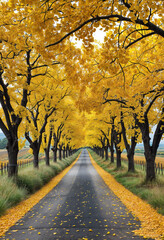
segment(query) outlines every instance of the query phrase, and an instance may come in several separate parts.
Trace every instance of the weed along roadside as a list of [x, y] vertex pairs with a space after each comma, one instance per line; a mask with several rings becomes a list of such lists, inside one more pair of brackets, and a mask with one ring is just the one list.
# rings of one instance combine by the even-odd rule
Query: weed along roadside
[[[3, 214], [6, 209], [6, 211], [4, 215], [0, 217], [0, 236], [1, 236], [13, 225], [23, 216], [35, 205], [50, 191], [56, 186], [77, 161], [80, 155], [80, 154], [79, 150], [78, 152], [64, 160], [60, 161], [51, 166], [54, 170], [54, 177], [44, 186], [38, 184], [38, 181], [36, 185], [32, 187], [32, 183], [28, 180], [32, 177], [29, 174], [29, 179], [27, 178], [25, 183], [25, 180], [21, 182], [21, 177], [18, 181], [18, 185], [20, 186], [24, 186], [23, 192], [24, 191], [25, 192], [24, 196], [23, 194], [18, 197], [15, 196], [15, 201], [12, 201], [12, 195], [13, 191], [17, 191], [19, 192], [21, 188], [20, 188], [10, 180], [11, 182], [10, 189], [4, 187], [3, 190], [7, 195], [11, 189], [12, 188], [14, 189], [11, 193], [11, 197], [9, 196], [8, 198], [4, 199], [4, 203], [7, 202], [7, 203], [4, 209], [3, 199], [0, 200], [1, 211], [1, 215]], [[45, 179], [44, 183], [46, 183], [47, 182], [49, 177], [47, 177], [48, 174], [42, 170], [41, 169], [40, 176], [44, 179]], [[40, 186], [42, 188], [36, 192], [29, 197], [28, 199], [24, 200], [20, 202], [21, 200], [26, 197], [27, 198], [28, 194], [33, 192], [37, 190]], [[7, 207], [10, 207], [15, 204], [15, 205], [17, 205], [7, 210]], [[18, 200], [20, 203], [17, 206]], [[0, 184], [0, 188], [2, 188], [1, 183]], [[37, 170], [38, 171], [38, 175], [37, 176], [39, 175], [39, 171]], [[23, 178], [22, 176], [22, 179], [25, 179], [25, 177]], [[28, 185], [27, 187], [27, 183], [28, 181]], [[27, 176], [29, 173], [28, 171]]]
[[[93, 153], [93, 151], [90, 151], [89, 154], [93, 165], [96, 169], [105, 182], [109, 187], [120, 199], [127, 208], [131, 211], [134, 216], [138, 218], [141, 222], [141, 228], [137, 230], [134, 230], [135, 234], [142, 236], [146, 238], [152, 238], [157, 240], [164, 239], [164, 217], [160, 214], [147, 203], [131, 192], [122, 185], [115, 180], [113, 176], [109, 173], [107, 171], [111, 170], [102, 164], [102, 159], [99, 158], [97, 154]], [[104, 166], [105, 170], [103, 168]]]

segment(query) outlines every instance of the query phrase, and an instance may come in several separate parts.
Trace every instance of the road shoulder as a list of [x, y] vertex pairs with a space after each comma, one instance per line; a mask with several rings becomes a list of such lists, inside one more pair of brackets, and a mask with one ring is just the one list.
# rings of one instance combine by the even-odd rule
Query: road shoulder
[[132, 213], [134, 216], [138, 218], [141, 222], [141, 228], [137, 230], [134, 231], [136, 235], [138, 235], [142, 236], [146, 238], [153, 238], [157, 240], [164, 239], [164, 216], [163, 216], [159, 214], [148, 204], [132, 193], [123, 186], [116, 181], [113, 176], [112, 176], [104, 170], [95, 162], [90, 153], [89, 154], [92, 164], [95, 168], [106, 184], [122, 202]]

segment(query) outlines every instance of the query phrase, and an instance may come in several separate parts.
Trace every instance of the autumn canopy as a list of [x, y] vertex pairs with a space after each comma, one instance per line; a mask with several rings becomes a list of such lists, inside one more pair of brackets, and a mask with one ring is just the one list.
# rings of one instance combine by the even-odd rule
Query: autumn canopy
[[[58, 150], [64, 154], [80, 147], [89, 146], [103, 156], [105, 151], [108, 160], [108, 149], [111, 154], [111, 161], [114, 161], [114, 147], [117, 157], [117, 167], [121, 167], [121, 153], [125, 148], [127, 152], [129, 171], [134, 171], [134, 153], [137, 142], [143, 142], [147, 166], [146, 179], [151, 180], [155, 179], [154, 163], [158, 147], [164, 132], [164, 18], [164, 0], [95, 0], [91, 1], [87, 0], [72, 1], [68, 0], [4, 0], [0, 4], [0, 127], [8, 141], [7, 147], [9, 160], [9, 177], [17, 174], [17, 157], [19, 149], [24, 146], [25, 141], [28, 141], [34, 156], [34, 166], [39, 167], [38, 155], [41, 150], [45, 151], [47, 166], [49, 162], [50, 145], [54, 153], [54, 162]], [[153, 140], [149, 138], [152, 128], [155, 128]], [[103, 42], [99, 42], [98, 34], [105, 36]]]

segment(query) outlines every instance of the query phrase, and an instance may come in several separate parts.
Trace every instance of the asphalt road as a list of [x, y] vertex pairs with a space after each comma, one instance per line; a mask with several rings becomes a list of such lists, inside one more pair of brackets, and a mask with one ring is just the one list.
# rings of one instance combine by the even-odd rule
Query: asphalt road
[[132, 231], [139, 228], [140, 222], [136, 220], [121, 202], [106, 185], [92, 165], [88, 154], [86, 150], [83, 150], [79, 159], [73, 167], [65, 176], [57, 186], [26, 214], [23, 218], [19, 220], [15, 226], [11, 227], [4, 237], [0, 239], [33, 240], [54, 240], [61, 239], [78, 240], [82, 239], [105, 240], [105, 239], [116, 240], [120, 239], [129, 240], [133, 239], [140, 240], [144, 238], [142, 238], [134, 235]]

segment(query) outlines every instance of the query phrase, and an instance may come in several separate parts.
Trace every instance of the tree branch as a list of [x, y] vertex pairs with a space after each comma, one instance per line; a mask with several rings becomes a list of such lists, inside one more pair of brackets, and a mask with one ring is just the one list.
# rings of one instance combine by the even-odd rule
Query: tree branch
[[[45, 48], [48, 48], [56, 45], [60, 43], [65, 39], [89, 23], [95, 22], [103, 20], [110, 20], [116, 18], [117, 18], [117, 22], [124, 21], [128, 22], [133, 23], [133, 21], [129, 18], [118, 14], [110, 14], [112, 15], [101, 16], [97, 16], [92, 18], [85, 21], [76, 28], [71, 31], [68, 33], [63, 37], [59, 40], [51, 44], [45, 46]], [[153, 33], [153, 34], [155, 33], [163, 37], [164, 37], [164, 30], [160, 28], [154, 24], [149, 21], [150, 22], [144, 23], [144, 21], [142, 20], [137, 18], [134, 22], [134, 23], [144, 26], [149, 27], [147, 28], [154, 32]]]
[[0, 119], [0, 129], [2, 130], [8, 140], [10, 133], [7, 128], [3, 122], [1, 118]]
[[146, 34], [139, 38], [135, 40], [126, 46], [125, 49], [129, 48], [130, 46], [145, 38], [150, 36], [156, 34], [155, 32], [151, 32], [151, 33]]

